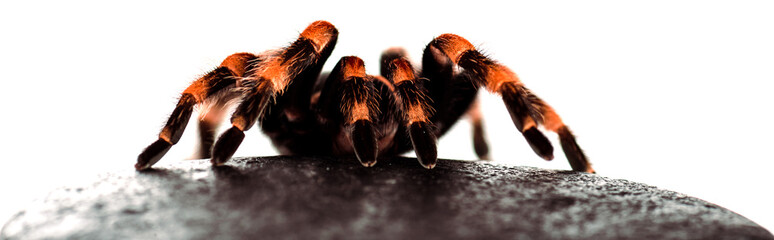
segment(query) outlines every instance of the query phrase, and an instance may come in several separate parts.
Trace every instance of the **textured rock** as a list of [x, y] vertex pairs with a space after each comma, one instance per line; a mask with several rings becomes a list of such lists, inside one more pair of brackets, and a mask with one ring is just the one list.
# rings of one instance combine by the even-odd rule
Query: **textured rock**
[[212, 168], [208, 161], [190, 161], [162, 164], [147, 172], [128, 171], [103, 175], [90, 185], [56, 189], [44, 200], [18, 214], [4, 226], [0, 236], [4, 239], [72, 238], [79, 239], [220, 239], [243, 238], [336, 239], [343, 238], [389, 239], [422, 238], [439, 239], [454, 238], [483, 239], [487, 238], [532, 239], [774, 239], [771, 233], [745, 218], [724, 208], [678, 193], [624, 180], [611, 179], [591, 174], [520, 167], [509, 167], [485, 163], [442, 160], [434, 170], [423, 169], [414, 159], [381, 160], [374, 168], [364, 168], [354, 159], [327, 159], [295, 157], [235, 158], [226, 167]]

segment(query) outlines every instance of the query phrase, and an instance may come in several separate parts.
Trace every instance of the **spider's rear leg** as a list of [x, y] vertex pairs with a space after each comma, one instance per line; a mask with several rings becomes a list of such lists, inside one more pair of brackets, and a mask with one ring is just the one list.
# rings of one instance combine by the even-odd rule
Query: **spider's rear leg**
[[553, 109], [524, 86], [510, 69], [488, 58], [476, 50], [470, 42], [459, 36], [452, 34], [443, 34], [432, 41], [427, 47], [438, 49], [453, 62], [462, 67], [465, 71], [477, 85], [484, 86], [490, 91], [501, 95], [511, 115], [513, 121], [535, 152], [545, 159], [549, 160], [553, 158], [553, 148], [547, 138], [536, 128], [540, 124], [547, 130], [557, 132], [565, 154], [573, 170], [577, 171], [594, 172], [588, 160], [576, 142], [575, 138]]
[[341, 133], [333, 133], [342, 137], [338, 141], [336, 153], [345, 153], [350, 147], [363, 166], [369, 167], [376, 164], [379, 151], [375, 123], [379, 115], [378, 92], [371, 77], [366, 75], [363, 61], [359, 58], [352, 56], [341, 58], [326, 80], [321, 91], [317, 106], [321, 116], [327, 124], [341, 126], [343, 130]]
[[[161, 159], [171, 147], [179, 141], [192, 114], [195, 106], [205, 103], [221, 105], [238, 95], [234, 88], [236, 80], [236, 77], [240, 77], [244, 72], [244, 67], [247, 61], [254, 58], [254, 55], [247, 53], [238, 53], [230, 56], [224, 60], [219, 67], [193, 82], [182, 94], [176, 107], [159, 135], [159, 139], [150, 145], [139, 155], [135, 168], [138, 170], [143, 170], [150, 167]], [[206, 135], [202, 135], [202, 144], [206, 145]], [[201, 114], [207, 114], [207, 109], [201, 109]], [[220, 109], [212, 109], [215, 111], [223, 111]]]
[[251, 128], [257, 121], [263, 117], [272, 99], [283, 94], [290, 84], [300, 76], [308, 76], [310, 72], [319, 71], [333, 49], [337, 39], [338, 31], [333, 25], [325, 21], [316, 21], [309, 25], [291, 45], [278, 51], [269, 53], [261, 57], [260, 61], [250, 68], [250, 72], [239, 83], [245, 90], [241, 103], [237, 107], [231, 118], [232, 127], [220, 136], [213, 146], [211, 162], [215, 165], [222, 165], [232, 157], [244, 138], [244, 132]]
[[211, 149], [214, 142], [216, 131], [218, 126], [222, 121], [226, 113], [225, 111], [227, 107], [225, 103], [218, 102], [218, 103], [207, 104], [199, 114], [198, 128], [199, 136], [199, 145], [197, 150], [192, 157], [194, 159], [203, 159], [211, 157]]
[[469, 116], [471, 122], [472, 128], [472, 132], [474, 148], [476, 155], [482, 160], [490, 160], [489, 155], [489, 148], [485, 136], [483, 124], [483, 115], [481, 111], [479, 99], [475, 99], [466, 114]]

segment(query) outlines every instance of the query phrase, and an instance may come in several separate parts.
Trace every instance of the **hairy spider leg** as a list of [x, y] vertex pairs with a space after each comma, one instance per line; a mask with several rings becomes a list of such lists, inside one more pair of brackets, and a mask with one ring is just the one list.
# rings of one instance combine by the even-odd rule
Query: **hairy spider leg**
[[[427, 47], [423, 57], [422, 78], [417, 79], [413, 84], [428, 96], [429, 109], [435, 110], [428, 117], [433, 126], [433, 135], [442, 136], [464, 114], [470, 115], [473, 132], [474, 149], [479, 159], [488, 159], [489, 148], [484, 136], [482, 117], [479, 109], [475, 107], [476, 95], [479, 86], [473, 85], [466, 75], [454, 74], [452, 62], [440, 51], [432, 47]], [[402, 58], [408, 60], [406, 52], [403, 48], [389, 48], [382, 53], [380, 73], [384, 76], [390, 76], [390, 65], [394, 60]], [[410, 138], [399, 134], [396, 138], [396, 152], [401, 153], [415, 148]]]
[[[478, 90], [478, 86], [471, 83], [469, 76], [462, 74], [455, 74], [453, 63], [439, 50], [431, 45], [427, 46], [424, 51], [422, 61], [422, 71], [420, 75], [428, 80], [416, 82], [424, 89], [426, 89], [431, 100], [430, 104], [435, 113], [428, 117], [435, 127], [435, 132], [436, 136], [440, 136], [446, 133], [459, 119], [462, 115], [467, 113], [471, 117], [471, 121], [473, 132], [473, 141], [474, 149], [479, 159], [488, 159], [488, 145], [484, 137], [483, 129], [482, 118], [474, 104]], [[405, 57], [405, 52], [400, 49], [388, 49], [382, 56], [383, 59], [393, 59], [397, 57]]]
[[[229, 88], [233, 91], [222, 91], [221, 95], [204, 102], [199, 109], [199, 117], [198, 126], [199, 138], [198, 149], [192, 158], [200, 159], [210, 158], [213, 143], [215, 139], [217, 127], [222, 123], [227, 113], [228, 107], [232, 104], [234, 99], [238, 98], [242, 93], [234, 88]], [[232, 71], [237, 79], [244, 76], [249, 65], [258, 57], [251, 53], [237, 53], [231, 55], [224, 60], [220, 66], [225, 67]]]
[[489, 155], [489, 149], [488, 144], [486, 140], [484, 128], [483, 123], [483, 115], [481, 111], [480, 105], [480, 101], [477, 97], [471, 105], [466, 113], [470, 120], [472, 127], [472, 133], [474, 146], [474, 150], [479, 159], [484, 160], [490, 160]]
[[[287, 155], [332, 155], [331, 145], [323, 144], [331, 142], [330, 133], [321, 127], [316, 111], [312, 108], [312, 102], [316, 102], [320, 98], [314, 93], [318, 84], [323, 66], [333, 51], [338, 37], [334, 34], [330, 37], [330, 41], [320, 50], [319, 59], [298, 75], [281, 95], [276, 96], [274, 103], [270, 105], [264, 117], [259, 122], [262, 132], [268, 136], [279, 153]], [[297, 45], [292, 45], [293, 49], [289, 49], [288, 52], [296, 52], [310, 54], [317, 52], [314, 42], [302, 37], [302, 42]], [[315, 56], [306, 56], [299, 59], [307, 59]]]
[[397, 103], [401, 121], [407, 130], [413, 148], [421, 165], [426, 168], [431, 169], [437, 164], [437, 139], [433, 123], [429, 120], [432, 115], [434, 110], [430, 104], [432, 102], [427, 94], [427, 90], [420, 84], [420, 81], [427, 81], [427, 79], [421, 79], [416, 77], [414, 70], [409, 61], [402, 57], [393, 59], [390, 63], [387, 72], [387, 76], [394, 85], [395, 98]]
[[322, 86], [317, 107], [321, 117], [327, 128], [332, 129], [331, 134], [334, 138], [332, 147], [335, 155], [345, 155], [353, 152], [363, 166], [370, 167], [376, 164], [379, 153], [379, 145], [377, 133], [378, 129], [375, 123], [379, 116], [379, 96], [372, 77], [366, 75], [363, 61], [359, 57], [350, 56], [341, 58], [329, 75]]
[[404, 114], [401, 107], [397, 101], [398, 96], [395, 85], [389, 77], [391, 73], [391, 64], [393, 60], [401, 58], [407, 58], [407, 53], [403, 48], [397, 47], [384, 50], [380, 58], [380, 76], [376, 76], [375, 79], [380, 81], [374, 81], [379, 88], [381, 96], [380, 105], [381, 117], [384, 121], [393, 124], [386, 130], [390, 130], [392, 143], [388, 148], [382, 148], [381, 151], [384, 155], [396, 156], [414, 149], [405, 123]]
[[211, 162], [215, 165], [222, 165], [230, 159], [244, 138], [244, 132], [250, 129], [258, 120], [263, 118], [271, 101], [277, 97], [282, 96], [292, 82], [300, 76], [304, 76], [309, 71], [319, 71], [319, 65], [324, 63], [323, 53], [328, 49], [329, 45], [334, 44], [338, 35], [337, 29], [327, 21], [317, 21], [310, 24], [300, 35], [298, 39], [289, 46], [267, 54], [261, 60], [250, 66], [245, 78], [240, 80], [240, 87], [245, 88], [242, 100], [237, 107], [231, 118], [232, 127], [220, 136], [213, 146]]
[[[178, 142], [182, 135], [194, 110], [194, 107], [198, 105], [211, 105], [215, 115], [221, 114], [220, 106], [224, 104], [238, 95], [235, 86], [236, 79], [244, 74], [244, 66], [246, 61], [254, 56], [248, 53], [237, 53], [226, 58], [219, 67], [215, 69], [196, 80], [187, 88], [183, 92], [173, 112], [168, 119], [166, 124], [160, 132], [158, 140], [151, 144], [139, 155], [135, 168], [138, 170], [143, 170], [149, 168], [161, 159], [172, 146]], [[214, 128], [216, 119], [206, 116], [208, 108], [202, 108], [200, 113], [205, 116], [200, 122], [200, 126], [205, 125], [204, 131], [209, 131], [208, 128]], [[201, 145], [207, 145], [207, 140], [211, 135], [202, 134], [201, 139]]]
[[500, 94], [508, 110], [517, 129], [521, 131], [526, 140], [537, 154], [547, 160], [553, 159], [553, 148], [547, 138], [536, 128], [541, 125], [547, 130], [558, 133], [565, 155], [574, 171], [594, 172], [587, 158], [578, 145], [574, 136], [558, 115], [552, 108], [523, 85], [514, 72], [508, 68], [485, 56], [475, 49], [472, 44], [462, 37], [452, 34], [443, 34], [434, 39], [429, 45], [441, 51], [452, 62], [464, 69], [464, 74], [468, 74], [476, 85], [485, 86], [490, 92]]

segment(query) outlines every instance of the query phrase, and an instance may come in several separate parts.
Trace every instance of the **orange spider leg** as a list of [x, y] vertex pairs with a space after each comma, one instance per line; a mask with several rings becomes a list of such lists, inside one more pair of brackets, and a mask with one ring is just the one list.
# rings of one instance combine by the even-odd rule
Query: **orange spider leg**
[[508, 68], [485, 56], [476, 50], [472, 44], [462, 37], [452, 34], [443, 34], [433, 40], [428, 47], [436, 48], [445, 54], [452, 62], [461, 67], [469, 74], [474, 76], [473, 80], [480, 86], [484, 86], [491, 92], [501, 95], [510, 113], [515, 126], [520, 130], [529, 144], [537, 154], [547, 160], [553, 159], [553, 148], [545, 136], [536, 127], [541, 124], [545, 129], [558, 133], [565, 154], [573, 170], [577, 171], [594, 172], [587, 158], [583, 153], [572, 134], [552, 107], [539, 98], [523, 85], [514, 72]]
[[395, 85], [395, 93], [399, 111], [402, 113], [403, 122], [408, 130], [409, 136], [418, 159], [421, 165], [426, 168], [431, 169], [437, 164], [437, 138], [435, 134], [435, 128], [433, 124], [429, 119], [434, 111], [430, 104], [431, 101], [426, 92], [418, 83], [423, 80], [427, 79], [420, 79], [415, 76], [414, 69], [406, 58], [400, 57], [395, 59], [389, 64], [388, 77]]
[[[213, 115], [218, 115], [225, 103], [239, 94], [235, 90], [235, 83], [237, 78], [244, 74], [244, 67], [250, 59], [254, 58], [254, 55], [247, 53], [237, 53], [226, 58], [219, 67], [206, 74], [192, 83], [189, 87], [184, 90], [176, 106], [164, 127], [160, 132], [158, 140], [151, 144], [139, 155], [135, 168], [138, 170], [143, 170], [150, 167], [161, 159], [171, 147], [179, 141], [192, 114], [195, 106], [200, 105], [210, 105], [215, 106], [210, 108], [204, 108], [200, 111], [200, 115], [207, 116], [208, 110], [212, 110]], [[219, 120], [211, 117], [203, 117], [199, 126], [205, 125], [205, 132], [209, 128], [214, 128]], [[202, 145], [207, 145], [207, 139], [212, 137], [204, 134], [201, 137]]]
[[237, 107], [231, 118], [232, 127], [221, 135], [215, 143], [213, 147], [211, 162], [215, 165], [221, 165], [230, 159], [244, 138], [244, 132], [250, 129], [263, 116], [270, 101], [283, 93], [296, 77], [304, 75], [310, 70], [319, 70], [318, 66], [323, 64], [334, 47], [338, 34], [337, 29], [327, 21], [317, 21], [310, 24], [291, 45], [278, 51], [269, 53], [265, 55], [251, 67], [245, 78], [240, 81], [240, 87], [245, 88], [244, 95], [241, 102]]
[[375, 78], [366, 74], [364, 63], [360, 58], [353, 56], [347, 56], [340, 59], [325, 80], [320, 91], [319, 100], [315, 107], [323, 120], [330, 127], [333, 138], [333, 155], [348, 155], [353, 153], [361, 164], [366, 167], [370, 167], [376, 164], [379, 153], [379, 146], [376, 122], [380, 117], [378, 92], [374, 84]]

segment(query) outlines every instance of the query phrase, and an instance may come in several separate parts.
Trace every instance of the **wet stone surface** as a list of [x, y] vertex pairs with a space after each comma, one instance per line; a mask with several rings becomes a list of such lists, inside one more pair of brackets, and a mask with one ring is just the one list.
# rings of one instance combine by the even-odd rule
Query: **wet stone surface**
[[62, 188], [52, 191], [48, 197], [21, 212], [3, 226], [0, 239], [72, 238], [77, 239], [246, 239], [262, 238], [303, 239], [459, 239], [483, 239], [487, 238], [526, 239], [774, 239], [771, 233], [745, 218], [719, 206], [688, 196], [625, 180], [611, 179], [591, 174], [496, 165], [485, 163], [441, 160], [434, 170], [425, 170], [413, 159], [382, 160], [373, 168], [364, 168], [353, 159], [287, 157], [235, 158], [226, 167], [212, 168], [208, 161], [163, 162], [148, 172], [127, 171], [102, 175], [89, 185]]

